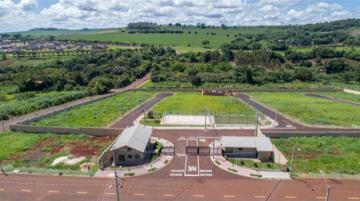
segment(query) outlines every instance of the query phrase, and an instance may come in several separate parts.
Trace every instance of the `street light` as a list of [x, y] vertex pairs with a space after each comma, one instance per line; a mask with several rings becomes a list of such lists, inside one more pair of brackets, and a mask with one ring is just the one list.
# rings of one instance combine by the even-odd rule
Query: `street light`
[[328, 200], [329, 195], [330, 187], [327, 182], [327, 180], [325, 174], [322, 170], [320, 170], [320, 174], [321, 174], [324, 180], [325, 186], [325, 201], [329, 201]]
[[[292, 150], [292, 154], [290, 166], [290, 175], [292, 175], [293, 171], [293, 162], [295, 155], [295, 149], [296, 145], [295, 144]], [[299, 152], [302, 150], [299, 148], [296, 150]]]

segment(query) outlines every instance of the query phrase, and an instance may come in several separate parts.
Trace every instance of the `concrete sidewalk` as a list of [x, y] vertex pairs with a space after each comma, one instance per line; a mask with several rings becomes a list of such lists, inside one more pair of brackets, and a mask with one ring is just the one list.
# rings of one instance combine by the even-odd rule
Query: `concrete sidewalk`
[[[119, 177], [128, 177], [139, 176], [152, 173], [153, 172], [157, 171], [165, 167], [169, 164], [170, 164], [173, 158], [173, 155], [169, 155], [161, 154], [156, 160], [152, 161], [149, 163], [143, 165], [131, 167], [119, 167], [116, 171]], [[114, 176], [114, 170], [112, 169], [107, 169], [105, 170], [99, 170], [94, 176], [94, 177], [103, 178], [113, 178]], [[160, 143], [165, 147], [174, 147], [173, 143], [167, 140], [162, 138], [153, 137], [151, 138]]]
[[[218, 167], [228, 172], [241, 176], [253, 178], [264, 179], [280, 179], [284, 180], [291, 179], [290, 176], [289, 172], [275, 171], [268, 170], [270, 171], [256, 170], [236, 165], [227, 160], [220, 154], [215, 154], [210, 156], [212, 162]], [[215, 150], [218, 150], [216, 147], [220, 147], [220, 142], [216, 140], [215, 144]], [[215, 153], [211, 150], [214, 150], [213, 148], [213, 144], [209, 144], [210, 149], [210, 153]]]

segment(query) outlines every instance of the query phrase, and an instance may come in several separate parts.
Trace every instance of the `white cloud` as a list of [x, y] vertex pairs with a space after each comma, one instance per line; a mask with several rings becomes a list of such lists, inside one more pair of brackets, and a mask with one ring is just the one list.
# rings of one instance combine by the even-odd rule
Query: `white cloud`
[[356, 13], [352, 13], [345, 9], [339, 4], [335, 3], [321, 2], [317, 0], [220, 0], [75, 0], [60, 0], [46, 8], [34, 9], [41, 7], [41, 1], [33, 0], [0, 0], [0, 32], [22, 30], [37, 27], [80, 28], [97, 28], [126, 26], [129, 22], [140, 21], [148, 21], [160, 23], [164, 23], [177, 22], [190, 24], [203, 23], [217, 25], [224, 23], [228, 25], [255, 25], [264, 24], [268, 25], [291, 24], [300, 24], [332, 20], [356, 16]]

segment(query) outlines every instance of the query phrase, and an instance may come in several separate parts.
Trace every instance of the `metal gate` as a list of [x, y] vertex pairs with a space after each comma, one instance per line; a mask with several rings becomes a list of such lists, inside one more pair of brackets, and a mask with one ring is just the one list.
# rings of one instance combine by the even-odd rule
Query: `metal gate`
[[209, 156], [210, 154], [210, 148], [206, 146], [186, 146], [186, 154], [192, 156], [198, 156], [196, 155], [203, 156]]

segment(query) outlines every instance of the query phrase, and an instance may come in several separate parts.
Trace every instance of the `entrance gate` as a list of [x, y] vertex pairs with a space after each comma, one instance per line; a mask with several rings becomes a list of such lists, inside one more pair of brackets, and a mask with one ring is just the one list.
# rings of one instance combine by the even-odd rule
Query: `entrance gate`
[[192, 156], [197, 156], [195, 155], [204, 156], [209, 156], [210, 154], [210, 148], [206, 146], [187, 146], [186, 149], [186, 154]]

